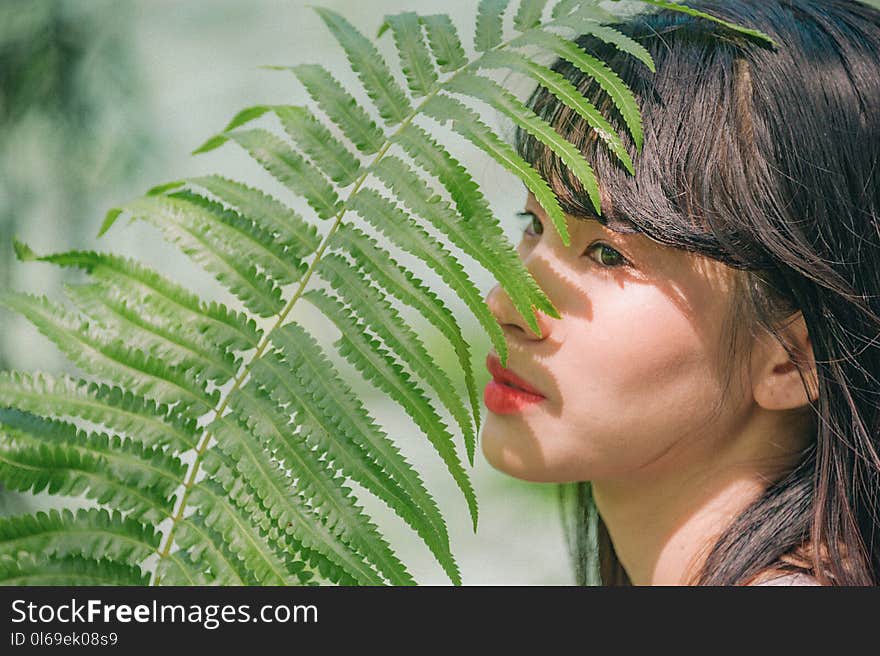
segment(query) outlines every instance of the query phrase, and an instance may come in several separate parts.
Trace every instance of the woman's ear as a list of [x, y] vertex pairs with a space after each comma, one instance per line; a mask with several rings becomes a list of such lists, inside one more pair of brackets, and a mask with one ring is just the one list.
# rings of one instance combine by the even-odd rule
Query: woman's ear
[[[791, 355], [775, 336], [765, 330], [757, 339], [751, 361], [753, 394], [756, 401], [761, 407], [770, 410], [784, 410], [800, 408], [818, 399], [818, 379], [812, 345], [802, 313], [798, 311], [783, 323], [777, 330], [787, 345]], [[798, 369], [799, 363], [808, 387], [806, 391]]]

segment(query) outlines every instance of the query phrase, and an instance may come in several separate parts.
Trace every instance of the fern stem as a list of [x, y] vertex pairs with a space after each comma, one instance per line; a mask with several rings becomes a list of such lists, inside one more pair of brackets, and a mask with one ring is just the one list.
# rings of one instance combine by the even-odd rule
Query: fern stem
[[[250, 371], [251, 364], [260, 358], [270, 342], [272, 334], [281, 326], [302, 294], [323, 254], [347, 211], [348, 203], [361, 187], [372, 169], [382, 158], [394, 142], [394, 138], [420, 114], [423, 108], [434, 96], [459, 75], [476, 67], [485, 53], [481, 53], [477, 58], [455, 71], [444, 82], [439, 82], [401, 122], [395, 131], [388, 137], [380, 150], [376, 152], [371, 163], [355, 182], [342, 208], [334, 218], [334, 222], [322, 240], [307, 270], [301, 279], [298, 288], [282, 310], [272, 328], [265, 333], [253, 356], [242, 368], [229, 391], [218, 408], [214, 409], [215, 419], [221, 417], [235, 391], [238, 390]], [[168, 558], [176, 527], [183, 516], [189, 494], [201, 465], [201, 460], [213, 434], [208, 430], [196, 449], [196, 456], [190, 466], [178, 506], [171, 518], [172, 524], [165, 538], [164, 544], [158, 552], [159, 559]], [[152, 573], [149, 585], [159, 585], [158, 566]], [[505, 41], [486, 52], [502, 50], [511, 42]], [[555, 23], [551, 20], [545, 26]]]
[[[281, 326], [302, 294], [315, 269], [347, 210], [346, 206], [343, 206], [318, 248], [296, 291], [280, 313], [277, 320], [270, 330], [264, 335], [253, 356], [243, 367], [220, 406], [214, 410], [215, 419], [221, 417], [232, 395], [241, 385], [249, 372], [251, 363], [260, 358], [270, 342], [272, 334]], [[201, 457], [205, 452], [212, 436], [211, 432], [207, 432], [196, 449], [196, 456], [190, 467], [178, 507], [172, 517], [172, 524], [165, 538], [165, 542], [158, 554], [160, 559], [168, 557], [171, 547], [176, 526], [182, 518], [189, 492], [193, 485], [201, 464]], [[368, 176], [371, 168], [383, 157], [393, 143], [393, 137], [409, 124], [421, 110], [422, 105], [439, 91], [439, 87], [433, 90], [414, 111], [402, 121], [397, 131], [389, 137], [374, 157], [372, 163], [356, 181], [346, 200], [346, 204], [360, 188]], [[157, 568], [153, 573], [150, 585], [158, 585], [160, 581], [156, 577]]]

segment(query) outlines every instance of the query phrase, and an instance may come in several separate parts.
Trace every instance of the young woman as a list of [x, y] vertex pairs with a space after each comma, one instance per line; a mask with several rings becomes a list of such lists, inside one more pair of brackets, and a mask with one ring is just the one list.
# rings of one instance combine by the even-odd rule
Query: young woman
[[[718, 0], [685, 3], [726, 20], [763, 31], [780, 45], [777, 50], [724, 30], [712, 22], [667, 11], [633, 17], [617, 27], [646, 46], [656, 62], [656, 75], [639, 61], [594, 38], [582, 35], [576, 43], [605, 62], [636, 92], [645, 126], [644, 151], [635, 156], [636, 176], [630, 176], [582, 121], [541, 86], [534, 91], [529, 105], [583, 151], [597, 172], [604, 205], [598, 218], [585, 191], [550, 150], [524, 132], [516, 133], [517, 150], [552, 184], [567, 215], [571, 244], [566, 247], [533, 196], [526, 197], [520, 256], [561, 314], [561, 320], [538, 314], [540, 334], [533, 333], [500, 287], [486, 298], [511, 345], [507, 371], [490, 352], [486, 362], [493, 377], [484, 394], [489, 411], [482, 436], [482, 452], [493, 467], [524, 480], [559, 483], [570, 515], [567, 525], [581, 583], [598, 580], [607, 585], [736, 585], [769, 584], [874, 585], [880, 581], [880, 154], [880, 12], [859, 2], [839, 0]], [[611, 105], [597, 84], [565, 61], [553, 65], [601, 109]], [[633, 144], [619, 119], [615, 124], [632, 154]]]

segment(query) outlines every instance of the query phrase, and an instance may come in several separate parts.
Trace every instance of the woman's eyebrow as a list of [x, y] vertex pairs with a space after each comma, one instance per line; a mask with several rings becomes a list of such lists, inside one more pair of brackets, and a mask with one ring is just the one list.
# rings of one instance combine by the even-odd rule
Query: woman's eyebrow
[[[643, 235], [643, 233], [632, 220], [626, 217], [614, 217], [605, 223], [597, 214], [580, 214], [570, 214], [577, 222], [594, 223], [602, 228], [609, 238], [620, 239], [619, 243], [637, 247], [642, 242], [637, 238], [633, 238], [629, 235]], [[528, 193], [524, 205], [525, 211], [547, 218], [545, 210], [532, 195]]]

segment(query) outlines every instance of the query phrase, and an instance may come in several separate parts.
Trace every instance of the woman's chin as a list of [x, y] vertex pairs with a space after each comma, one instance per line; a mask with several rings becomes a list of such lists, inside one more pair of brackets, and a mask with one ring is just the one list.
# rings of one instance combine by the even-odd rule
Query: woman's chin
[[518, 479], [530, 482], [549, 483], [564, 482], [564, 473], [547, 461], [545, 455], [538, 449], [536, 444], [530, 442], [526, 444], [508, 434], [485, 432], [481, 438], [481, 449], [484, 457], [491, 466], [498, 471]]

